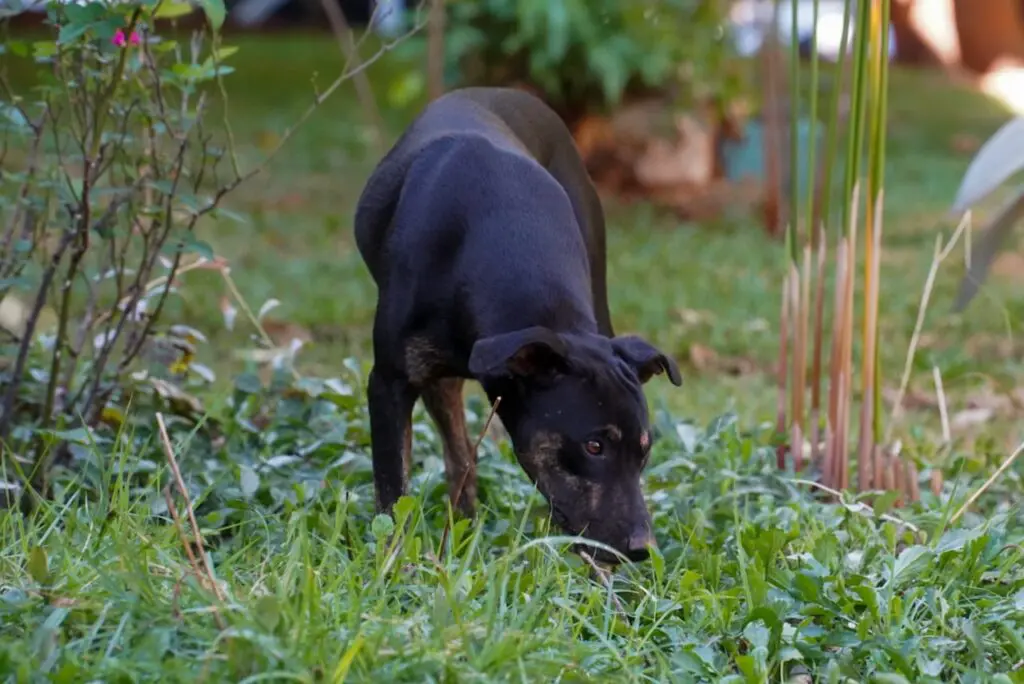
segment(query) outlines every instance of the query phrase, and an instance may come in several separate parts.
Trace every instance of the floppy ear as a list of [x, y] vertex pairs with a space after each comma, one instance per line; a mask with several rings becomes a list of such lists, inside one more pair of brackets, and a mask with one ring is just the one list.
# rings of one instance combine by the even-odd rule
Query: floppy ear
[[641, 382], [646, 383], [651, 377], [662, 372], [666, 372], [671, 382], [678, 387], [682, 384], [682, 379], [677, 365], [674, 360], [640, 337], [631, 335], [624, 335], [612, 339], [612, 345], [616, 353], [625, 361], [634, 368]]
[[493, 336], [478, 340], [473, 346], [469, 361], [469, 370], [475, 377], [497, 377], [515, 375], [526, 377], [547, 373], [563, 367], [567, 353], [566, 342], [555, 332], [543, 327], [532, 327], [517, 331]]

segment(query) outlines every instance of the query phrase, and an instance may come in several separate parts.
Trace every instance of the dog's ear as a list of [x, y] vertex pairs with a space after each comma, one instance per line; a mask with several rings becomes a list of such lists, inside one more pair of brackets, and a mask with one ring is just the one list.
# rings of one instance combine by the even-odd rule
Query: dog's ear
[[682, 384], [682, 379], [677, 365], [674, 360], [640, 337], [632, 335], [624, 335], [612, 339], [612, 345], [617, 355], [634, 368], [642, 384], [646, 383], [651, 377], [662, 372], [666, 372], [671, 382], [678, 387]]
[[469, 371], [478, 378], [487, 377], [517, 376], [528, 377], [546, 374], [563, 368], [568, 350], [565, 341], [555, 331], [542, 327], [533, 327], [493, 336], [478, 340], [473, 346], [469, 361]]

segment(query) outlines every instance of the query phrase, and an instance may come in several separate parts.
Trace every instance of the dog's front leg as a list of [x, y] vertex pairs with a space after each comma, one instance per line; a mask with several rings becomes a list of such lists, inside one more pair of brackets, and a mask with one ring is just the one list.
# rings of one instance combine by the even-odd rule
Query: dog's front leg
[[370, 418], [372, 463], [378, 511], [390, 514], [395, 503], [407, 490], [411, 460], [412, 436], [412, 411], [418, 396], [417, 390], [402, 374], [383, 369], [375, 365], [369, 376], [367, 393]]

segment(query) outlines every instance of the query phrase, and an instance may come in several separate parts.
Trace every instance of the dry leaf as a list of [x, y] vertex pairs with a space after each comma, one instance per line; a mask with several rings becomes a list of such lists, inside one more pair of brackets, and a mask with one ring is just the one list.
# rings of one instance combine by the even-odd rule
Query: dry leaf
[[953, 415], [950, 421], [950, 426], [951, 430], [956, 431], [965, 430], [985, 423], [989, 421], [995, 416], [995, 409], [984, 407], [986, 408], [974, 408], [961, 411]]
[[29, 308], [18, 298], [12, 294], [8, 294], [0, 303], [0, 327], [13, 333], [19, 336], [24, 332], [24, 328], [29, 315]]
[[1004, 279], [1017, 283], [1024, 282], [1024, 256], [1016, 252], [1003, 252], [996, 258], [991, 267], [991, 273]]
[[224, 319], [225, 327], [229, 330], [233, 330], [238, 311], [229, 298], [225, 296], [221, 296], [220, 307]]
[[735, 376], [748, 375], [757, 371], [757, 365], [751, 360], [741, 357], [722, 356], [709, 347], [694, 343], [689, 347], [689, 358], [692, 365], [700, 372], [717, 372]]
[[717, 366], [718, 360], [718, 354], [712, 349], [703, 345], [697, 344], [692, 344], [689, 349], [689, 358], [692, 365], [699, 371], [712, 370]]
[[697, 325], [703, 322], [707, 322], [712, 320], [713, 316], [710, 312], [701, 310], [687, 309], [679, 309], [677, 312], [682, 322], [687, 325]]
[[277, 320], [277, 319], [268, 318], [260, 322], [263, 328], [274, 344], [280, 347], [285, 347], [289, 345], [292, 340], [298, 340], [303, 343], [307, 343], [313, 341], [313, 335], [308, 329], [295, 323]]
[[981, 147], [981, 140], [975, 135], [968, 133], [957, 133], [950, 140], [950, 147], [956, 154], [969, 155], [974, 154]]
[[[902, 410], [935, 410], [938, 406], [938, 401], [934, 393], [926, 392], [912, 388], [908, 388], [903, 396], [902, 405]], [[891, 387], [883, 387], [882, 392], [883, 398], [887, 401], [890, 407], [894, 406], [899, 394], [898, 389]]]
[[656, 139], [649, 142], [643, 155], [637, 161], [634, 167], [634, 172], [639, 183], [644, 186], [653, 187], [678, 186], [685, 185], [703, 188], [711, 181], [714, 168], [715, 155], [713, 135], [692, 116], [680, 116], [676, 122], [677, 138], [673, 140]]

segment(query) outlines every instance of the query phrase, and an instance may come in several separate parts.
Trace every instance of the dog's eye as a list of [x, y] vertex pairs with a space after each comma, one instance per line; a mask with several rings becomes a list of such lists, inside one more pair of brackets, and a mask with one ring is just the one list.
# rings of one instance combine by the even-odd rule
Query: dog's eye
[[593, 456], [600, 456], [603, 452], [604, 446], [601, 441], [597, 440], [588, 440], [585, 444], [585, 449], [587, 453]]

